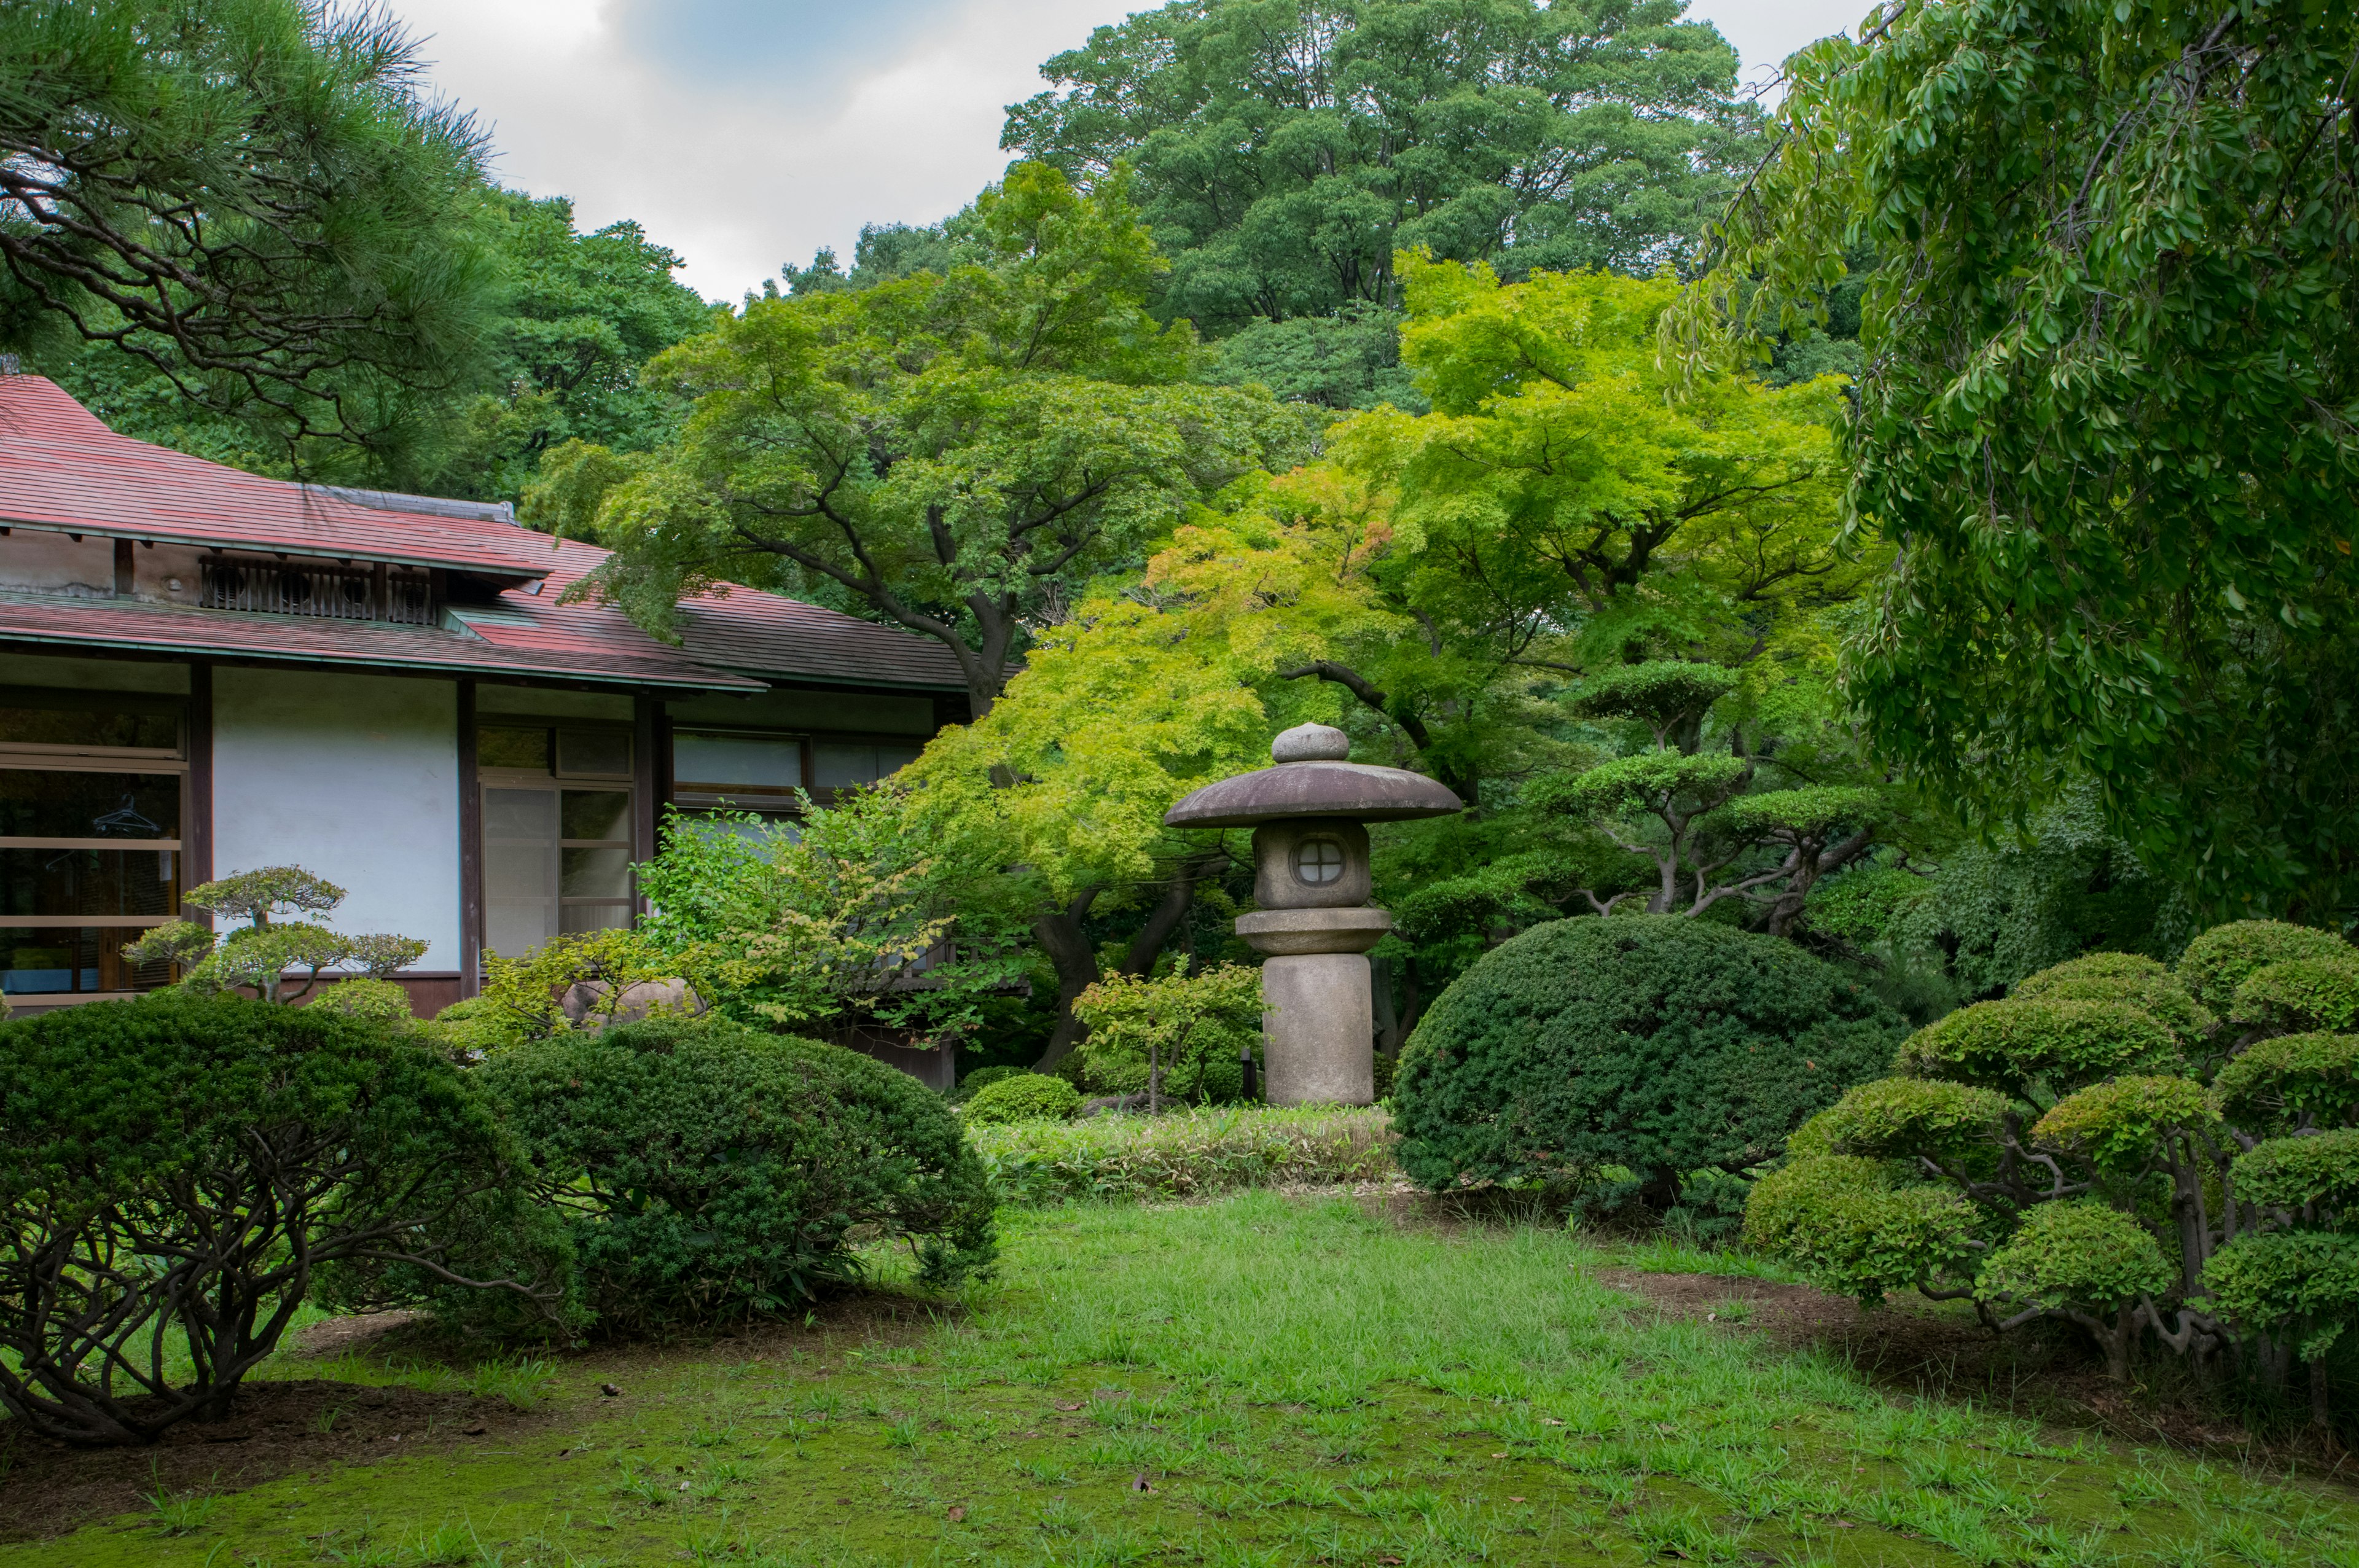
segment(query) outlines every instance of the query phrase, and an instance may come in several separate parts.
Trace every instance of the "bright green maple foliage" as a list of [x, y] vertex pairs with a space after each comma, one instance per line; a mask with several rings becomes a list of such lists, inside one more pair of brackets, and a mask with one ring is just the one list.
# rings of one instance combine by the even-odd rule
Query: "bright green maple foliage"
[[2349, 178], [2359, 146], [2352, 92], [2359, 23], [2349, 7], [2234, 0], [2193, 6], [2145, 0], [1905, 0], [1880, 12], [1861, 45], [1829, 39], [1790, 62], [1780, 146], [1728, 218], [1718, 287], [1682, 323], [1699, 347], [1723, 319], [1752, 334], [1792, 321], [1854, 250], [1878, 257], [1865, 297], [1850, 503], [1859, 526], [1898, 546], [1902, 563], [1873, 627], [1852, 649], [1852, 687], [1881, 746], [1937, 792], [1997, 814], [2077, 772], [2100, 782], [2113, 822], [2147, 860], [2205, 906], [2325, 918], [2349, 907], [2359, 863], [2359, 779], [2348, 763], [2359, 730], [2359, 200]]
[[1176, 263], [1159, 307], [1219, 330], [1248, 320], [1328, 315], [1352, 301], [1398, 305], [1396, 249], [1423, 247], [1451, 260], [1495, 259], [1507, 271], [1596, 267], [1645, 270], [1685, 252], [1727, 189], [1756, 116], [1736, 88], [1737, 54], [1708, 23], [1682, 22], [1678, 0], [1180, 0], [1105, 28], [1041, 68], [1057, 88], [1011, 108], [1001, 146], [1093, 179], [1125, 161], [1137, 168], [1144, 215]]
[[1190, 384], [1197, 349], [1188, 327], [1158, 327], [1139, 302], [1158, 261], [1117, 179], [1084, 198], [1050, 168], [1030, 164], [977, 201], [976, 223], [994, 260], [856, 289], [751, 301], [741, 315], [658, 359], [649, 374], [696, 402], [679, 440], [644, 460], [575, 442], [552, 453], [535, 504], [545, 520], [591, 532], [616, 553], [588, 583], [653, 629], [667, 630], [678, 599], [721, 580], [810, 596], [940, 641], [959, 659], [978, 716], [994, 703], [1038, 624], [1057, 619], [1094, 573], [1142, 555], [1189, 503], [1284, 453], [1304, 434], [1300, 418], [1261, 391]]

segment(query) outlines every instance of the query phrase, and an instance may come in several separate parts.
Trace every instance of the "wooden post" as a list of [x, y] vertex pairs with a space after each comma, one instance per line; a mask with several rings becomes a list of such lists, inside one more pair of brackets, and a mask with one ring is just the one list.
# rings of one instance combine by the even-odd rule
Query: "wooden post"
[[481, 990], [481, 955], [484, 944], [482, 798], [479, 784], [475, 681], [463, 677], [457, 682], [457, 766], [459, 796], [460, 956], [460, 995], [462, 1000], [476, 997]]
[[[187, 784], [183, 804], [179, 887], [182, 891], [212, 880], [214, 873], [213, 666], [208, 660], [193, 660], [190, 665], [190, 699], [187, 717]], [[211, 929], [213, 923], [210, 911], [188, 910], [182, 915]]]

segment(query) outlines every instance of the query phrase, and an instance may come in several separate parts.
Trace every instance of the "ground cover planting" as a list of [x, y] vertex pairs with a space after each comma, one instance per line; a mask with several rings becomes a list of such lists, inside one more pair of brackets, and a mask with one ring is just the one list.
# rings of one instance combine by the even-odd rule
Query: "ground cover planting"
[[[1445, 1223], [1419, 1208], [1253, 1192], [1193, 1205], [1004, 1209], [1002, 1275], [954, 1304], [886, 1292], [745, 1336], [659, 1348], [596, 1350], [486, 1374], [485, 1392], [522, 1391], [538, 1408], [470, 1436], [455, 1425], [377, 1443], [374, 1463], [324, 1464], [236, 1492], [187, 1481], [65, 1535], [0, 1545], [0, 1564], [621, 1564], [1611, 1563], [2337, 1564], [2359, 1562], [2359, 1506], [2332, 1484], [2235, 1471], [1875, 1386], [1833, 1358], [1784, 1350], [1742, 1326], [1658, 1313], [1597, 1276], [1635, 1263], [1692, 1267], [1676, 1249], [1603, 1250], [1556, 1227]], [[271, 1379], [351, 1379], [358, 1405], [375, 1384], [414, 1388], [435, 1374], [387, 1366], [383, 1346], [321, 1360], [282, 1356]], [[0, 1517], [14, 1518], [40, 1476], [22, 1465], [0, 1483]]]

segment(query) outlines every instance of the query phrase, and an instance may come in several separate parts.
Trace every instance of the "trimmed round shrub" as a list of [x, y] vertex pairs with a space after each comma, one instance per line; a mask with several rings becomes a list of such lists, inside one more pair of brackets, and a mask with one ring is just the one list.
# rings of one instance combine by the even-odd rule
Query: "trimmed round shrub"
[[2159, 962], [2142, 956], [2120, 953], [2097, 953], [2071, 960], [2024, 979], [2014, 988], [2010, 999], [2115, 1002], [2137, 1008], [2174, 1033], [2182, 1049], [2194, 1050], [2217, 1024], [2216, 1017], [2197, 1003], [2180, 979]]
[[1981, 1218], [1963, 1196], [1944, 1187], [1897, 1181], [1889, 1162], [1856, 1156], [1810, 1154], [1771, 1172], [1752, 1185], [1742, 1232], [1748, 1245], [1799, 1263], [1822, 1285], [1869, 1304], [1880, 1303], [1888, 1292], [1946, 1280], [1970, 1258]]
[[921, 1283], [943, 1289], [989, 1268], [996, 1253], [988, 1179], [952, 1111], [914, 1078], [852, 1050], [755, 1032], [725, 1020], [657, 1019], [592, 1033], [577, 1032], [522, 1044], [495, 1054], [479, 1072], [524, 1139], [555, 1200], [566, 1207], [583, 1303], [610, 1332], [733, 1322], [788, 1311], [861, 1277], [860, 1244], [901, 1241], [913, 1249]]
[[2158, 1140], [2180, 1131], [2209, 1129], [2220, 1119], [2207, 1091], [2191, 1078], [2169, 1076], [2125, 1076], [2081, 1089], [2050, 1108], [2030, 1130], [2035, 1142], [2082, 1154], [2104, 1170], [2135, 1173], [2151, 1158]]
[[391, 980], [356, 976], [326, 987], [308, 1005], [316, 1011], [385, 1022], [407, 1022], [414, 1016], [408, 989]]
[[2359, 1129], [2344, 1128], [2305, 1136], [2266, 1140], [2238, 1156], [2231, 1166], [2238, 1199], [2288, 1210], [2314, 1206], [2349, 1215], [2359, 1207]]
[[1849, 1090], [1832, 1107], [1812, 1118], [1791, 1139], [1788, 1150], [1797, 1157], [1825, 1154], [1888, 1158], [1925, 1152], [1952, 1160], [1995, 1151], [1996, 1136], [2011, 1102], [1995, 1091], [1941, 1081], [1896, 1077], [1875, 1080]]
[[1082, 1103], [1080, 1092], [1062, 1078], [1034, 1073], [1021, 1073], [992, 1082], [973, 1097], [963, 1109], [970, 1122], [999, 1124], [1032, 1120], [1071, 1119]]
[[1532, 928], [1485, 955], [1442, 993], [1403, 1049], [1393, 1095], [1399, 1162], [1411, 1179], [1434, 1191], [1470, 1184], [1591, 1179], [1609, 1166], [1632, 1172], [1650, 1203], [1667, 1207], [1686, 1174], [1706, 1167], [1742, 1173], [1780, 1154], [1794, 1129], [1858, 1083], [1885, 1072], [1906, 1025], [1863, 984], [1786, 942], [1681, 916], [1566, 919]]
[[1908, 1037], [1895, 1065], [1902, 1073], [1923, 1077], [1951, 1077], [2025, 1098], [2036, 1083], [2060, 1093], [2124, 1071], [2170, 1072], [2184, 1065], [2176, 1033], [2150, 1014], [2118, 1001], [2039, 997], [1978, 1003], [1945, 1016]]
[[2352, 946], [2333, 933], [2272, 921], [2240, 921], [2212, 928], [2190, 941], [2179, 960], [2176, 974], [2197, 1001], [2215, 1015], [2228, 1016], [2239, 988], [2256, 970], [2271, 964], [2298, 958], [2348, 962], [2353, 958]]
[[2250, 1045], [2223, 1066], [2212, 1082], [2213, 1096], [2224, 1114], [2245, 1125], [2247, 1130], [2290, 1130], [2303, 1115], [2330, 1126], [2349, 1121], [2359, 1108], [2359, 1037], [2312, 1033], [2277, 1037]]
[[983, 1089], [996, 1082], [1028, 1073], [1030, 1069], [1020, 1065], [998, 1065], [973, 1069], [961, 1079], [948, 1098], [949, 1103], [962, 1106]]
[[2090, 1303], [2105, 1311], [2145, 1293], [2167, 1291], [2176, 1275], [2151, 1233], [2134, 1217], [2093, 1198], [2043, 1203], [2031, 1207], [2012, 1237], [1988, 1257], [1980, 1277], [1984, 1295], [2025, 1305], [2068, 1309]]
[[2266, 965], [2251, 972], [2237, 988], [2228, 1016], [2238, 1026], [2275, 1033], [2309, 1031], [2344, 1032], [2359, 1022], [2359, 957], [2339, 956], [2332, 958], [2291, 959]]
[[[350, 1271], [341, 1299], [356, 1305], [414, 1299], [371, 1288], [396, 1263], [451, 1276], [451, 1236], [532, 1221], [516, 1199], [528, 1188], [521, 1159], [474, 1085], [441, 1051], [386, 1024], [312, 1009], [171, 990], [136, 1001], [91, 1003], [0, 1024], [0, 1219], [10, 1243], [0, 1254], [0, 1402], [23, 1430], [77, 1444], [143, 1444], [182, 1419], [226, 1416], [240, 1380], [271, 1352], [299, 1307], [336, 1271]], [[562, 1279], [506, 1280], [502, 1293], [538, 1298], [554, 1312]], [[504, 1236], [507, 1256], [529, 1252]]]

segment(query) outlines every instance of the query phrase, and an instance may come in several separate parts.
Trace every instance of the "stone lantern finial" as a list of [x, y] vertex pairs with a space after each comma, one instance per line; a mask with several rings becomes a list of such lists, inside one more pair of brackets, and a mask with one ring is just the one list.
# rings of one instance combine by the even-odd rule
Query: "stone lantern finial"
[[1272, 743], [1271, 753], [1275, 762], [1280, 763], [1324, 761], [1340, 762], [1349, 760], [1350, 738], [1340, 729], [1315, 723], [1305, 723], [1281, 732]]
[[1267, 1098], [1274, 1104], [1317, 1102], [1367, 1104], [1374, 1098], [1372, 977], [1365, 955], [1392, 925], [1389, 913], [1366, 905], [1371, 890], [1367, 821], [1431, 816], [1464, 809], [1457, 795], [1436, 781], [1405, 770], [1351, 763], [1349, 736], [1334, 727], [1306, 723], [1280, 733], [1271, 746], [1275, 766], [1208, 784], [1180, 802], [1164, 817], [1170, 827], [1254, 827], [1256, 911], [1237, 917], [1236, 931], [1266, 958], [1263, 968]]

